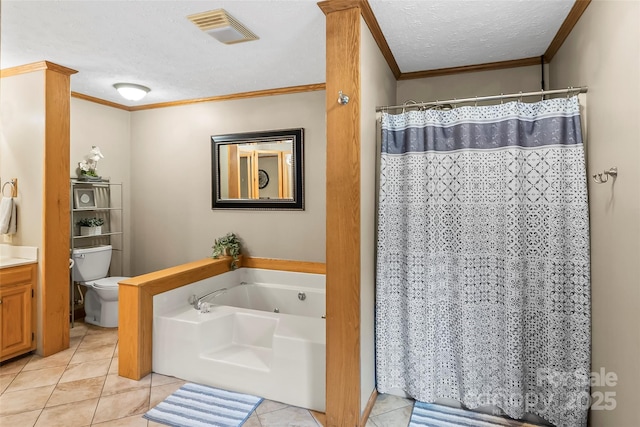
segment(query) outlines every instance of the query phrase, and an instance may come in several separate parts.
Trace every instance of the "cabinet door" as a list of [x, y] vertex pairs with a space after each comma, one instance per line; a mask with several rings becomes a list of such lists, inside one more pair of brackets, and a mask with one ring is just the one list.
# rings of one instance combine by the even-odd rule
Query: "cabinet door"
[[8, 355], [30, 350], [32, 343], [31, 313], [32, 301], [32, 284], [24, 284], [0, 289], [0, 322], [1, 326], [0, 359]]

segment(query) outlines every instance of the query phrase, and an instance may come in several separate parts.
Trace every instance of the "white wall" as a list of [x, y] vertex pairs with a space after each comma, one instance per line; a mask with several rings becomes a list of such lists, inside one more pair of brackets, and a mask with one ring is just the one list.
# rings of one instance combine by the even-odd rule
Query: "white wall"
[[[132, 274], [140, 274], [210, 256], [214, 239], [230, 232], [236, 232], [245, 244], [243, 252], [251, 256], [320, 262], [325, 261], [325, 180], [326, 160], [325, 91], [218, 102], [202, 103], [133, 112], [131, 120], [131, 166]], [[294, 128], [305, 129], [305, 211], [269, 211], [211, 210], [211, 135]]]
[[640, 3], [633, 1], [593, 1], [589, 6], [551, 63], [550, 68], [551, 84], [556, 87], [588, 85], [587, 124], [587, 162], [589, 176], [614, 166], [619, 167], [619, 176], [615, 183], [597, 185], [589, 178], [592, 284], [592, 371], [598, 372], [602, 369], [617, 374], [617, 385], [609, 387], [595, 387], [591, 390], [596, 393], [614, 392], [615, 410], [591, 410], [591, 425], [595, 427], [606, 426], [631, 427], [640, 425], [640, 394], [638, 387], [640, 380], [640, 105]]
[[[17, 217], [17, 232], [8, 243], [12, 245], [37, 247], [40, 258], [43, 245], [43, 193], [45, 126], [45, 86], [44, 71], [37, 71], [0, 79], [0, 179], [2, 184], [12, 178], [18, 178]], [[37, 312], [36, 335], [37, 351], [42, 352], [42, 263], [38, 264], [38, 280], [35, 288]]]
[[401, 104], [409, 100], [413, 100], [417, 102], [426, 102], [456, 98], [460, 99], [473, 97], [515, 93], [541, 90], [541, 66], [527, 66], [507, 69], [464, 73], [411, 80], [400, 80], [397, 84], [397, 104]]
[[380, 144], [376, 122], [375, 107], [381, 105], [389, 105], [395, 102], [396, 94], [396, 81], [366, 24], [361, 19], [361, 70], [361, 152], [361, 249], [361, 280], [360, 299], [361, 303], [360, 322], [361, 392], [361, 410], [364, 409], [375, 386], [375, 333], [374, 326], [375, 296], [376, 194]]
[[[42, 206], [45, 124], [44, 71], [38, 71], [0, 79], [0, 174], [1, 184], [18, 177], [18, 229], [10, 244], [17, 245], [41, 247], [42, 239]], [[9, 190], [5, 188], [5, 193], [9, 195]]]
[[[105, 158], [99, 161], [97, 169], [98, 174], [114, 183], [122, 183], [123, 199], [123, 239], [122, 243], [124, 248], [122, 260], [122, 274], [126, 276], [130, 275], [131, 239], [130, 221], [131, 217], [131, 208], [130, 204], [131, 190], [130, 174], [131, 169], [130, 154], [130, 112], [75, 98], [71, 98], [70, 127], [70, 161], [71, 175], [75, 177], [78, 163], [84, 159], [94, 145], [99, 147]], [[115, 255], [112, 263], [120, 262]], [[119, 269], [115, 267], [114, 271], [119, 274]]]

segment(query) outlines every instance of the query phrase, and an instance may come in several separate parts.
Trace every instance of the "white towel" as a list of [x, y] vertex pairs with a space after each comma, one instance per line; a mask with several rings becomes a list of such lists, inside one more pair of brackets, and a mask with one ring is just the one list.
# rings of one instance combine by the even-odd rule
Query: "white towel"
[[16, 205], [12, 197], [2, 197], [0, 204], [0, 234], [8, 234], [10, 235], [15, 234], [17, 230]]

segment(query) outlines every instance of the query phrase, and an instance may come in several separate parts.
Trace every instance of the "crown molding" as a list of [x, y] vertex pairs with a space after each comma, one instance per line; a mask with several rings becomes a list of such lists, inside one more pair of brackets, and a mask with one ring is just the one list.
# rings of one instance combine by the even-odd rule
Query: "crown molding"
[[130, 107], [113, 102], [109, 101], [99, 98], [72, 91], [70, 96], [72, 97], [88, 101], [107, 106], [127, 111], [131, 111], [131, 107]]
[[23, 74], [29, 73], [37, 71], [49, 70], [57, 72], [66, 75], [71, 75], [77, 73], [77, 71], [48, 61], [40, 61], [38, 62], [32, 63], [0, 70], [0, 78], [8, 77]]
[[584, 12], [591, 2], [591, 0], [576, 0], [573, 6], [557, 33], [544, 54], [544, 59], [545, 63], [549, 63], [553, 58], [573, 29]]
[[471, 72], [485, 71], [519, 67], [535, 65], [539, 65], [541, 60], [540, 56], [520, 59], [495, 62], [446, 68], [420, 71], [405, 73], [402, 72], [398, 80], [406, 80], [432, 77]]
[[203, 98], [168, 102], [135, 106], [127, 106], [76, 92], [71, 92], [71, 96], [80, 99], [127, 111], [136, 111], [186, 105], [207, 102], [215, 102], [242, 99], [290, 94], [325, 90], [325, 83], [319, 83], [317, 84], [312, 84], [248, 92], [225, 95]]
[[401, 72], [393, 54], [384, 36], [377, 20], [367, 0], [327, 0], [318, 3], [319, 8], [326, 14], [334, 12], [354, 8], [359, 8], [361, 15], [368, 27], [382, 54], [396, 79], [400, 78]]
[[186, 105], [207, 102], [214, 102], [232, 100], [270, 96], [316, 91], [325, 90], [325, 83], [319, 83], [317, 84], [313, 84], [271, 89], [247, 92], [196, 99], [160, 103], [129, 107], [131, 111], [135, 111]]

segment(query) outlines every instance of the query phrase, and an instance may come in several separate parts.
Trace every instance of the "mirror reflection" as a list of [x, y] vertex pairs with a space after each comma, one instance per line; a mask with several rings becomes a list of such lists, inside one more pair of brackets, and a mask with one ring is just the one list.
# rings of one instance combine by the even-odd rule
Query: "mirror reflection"
[[212, 136], [213, 190], [213, 208], [250, 209], [304, 209], [303, 200], [303, 182], [302, 165], [303, 129], [298, 129], [227, 135]]

